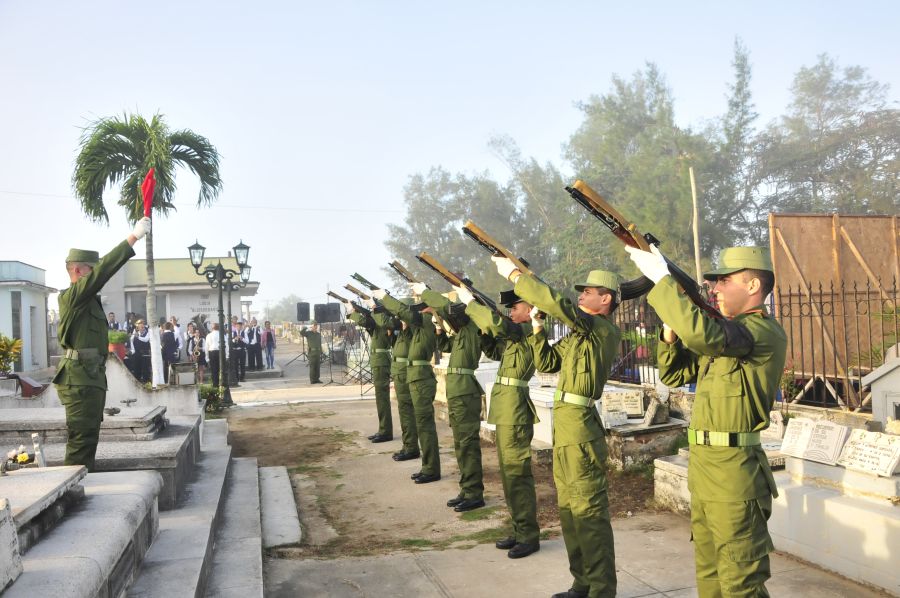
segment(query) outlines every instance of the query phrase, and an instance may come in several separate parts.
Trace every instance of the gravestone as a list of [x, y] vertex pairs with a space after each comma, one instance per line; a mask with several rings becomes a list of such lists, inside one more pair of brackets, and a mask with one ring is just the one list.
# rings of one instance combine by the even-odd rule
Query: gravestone
[[14, 521], [8, 500], [0, 497], [0, 593], [22, 573], [23, 569], [19, 550], [17, 528]]
[[836, 464], [849, 434], [849, 428], [829, 421], [821, 420], [815, 422], [810, 434], [807, 446], [801, 458], [831, 465]]
[[651, 397], [648, 403], [645, 415], [644, 416], [644, 425], [648, 426], [666, 423], [669, 419], [669, 412], [668, 405], [661, 402], [655, 398]]
[[644, 393], [640, 390], [635, 391], [626, 391], [604, 392], [601, 398], [604, 408], [608, 411], [624, 411], [628, 417], [640, 418], [644, 416]]
[[803, 454], [808, 444], [810, 436], [815, 425], [813, 419], [793, 417], [789, 421], [782, 442], [781, 450], [782, 454], [799, 458], [803, 458]]
[[885, 477], [890, 477], [896, 472], [900, 463], [900, 436], [886, 434], [856, 429], [851, 432], [850, 437], [843, 448], [838, 463], [846, 468]]
[[609, 411], [604, 409], [601, 413], [601, 418], [603, 421], [606, 428], [609, 429], [618, 426], [623, 426], [628, 424], [628, 416], [624, 411], [616, 410]]
[[771, 411], [770, 414], [769, 426], [761, 432], [762, 436], [767, 439], [781, 440], [783, 438], [785, 431], [784, 419], [782, 413], [779, 411]]

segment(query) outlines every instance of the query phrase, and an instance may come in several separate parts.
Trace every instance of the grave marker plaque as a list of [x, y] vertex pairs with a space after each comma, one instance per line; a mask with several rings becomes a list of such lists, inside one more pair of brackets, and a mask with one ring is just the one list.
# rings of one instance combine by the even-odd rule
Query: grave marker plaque
[[849, 428], [829, 421], [821, 420], [815, 422], [810, 434], [807, 445], [801, 458], [831, 465], [836, 464], [849, 434]]
[[792, 456], [798, 458], [803, 458], [803, 453], [807, 445], [815, 423], [812, 419], [794, 417], [789, 420], [782, 442], [781, 452], [786, 455]]
[[622, 410], [630, 417], [641, 418], [644, 414], [644, 395], [643, 391], [625, 391], [621, 392], [606, 392], [602, 394], [603, 408], [609, 411]]
[[900, 436], [886, 434], [856, 429], [851, 432], [849, 439], [845, 445], [838, 461], [839, 464], [849, 469], [877, 475], [884, 477], [891, 477], [897, 470], [900, 459]]

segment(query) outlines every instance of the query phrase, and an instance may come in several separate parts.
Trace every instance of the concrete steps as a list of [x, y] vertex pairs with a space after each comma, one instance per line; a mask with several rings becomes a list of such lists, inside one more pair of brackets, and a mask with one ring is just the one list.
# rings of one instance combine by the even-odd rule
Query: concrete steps
[[259, 468], [259, 477], [260, 491], [263, 547], [267, 549], [288, 546], [295, 546], [300, 544], [302, 536], [297, 506], [287, 469], [283, 466]]
[[246, 598], [263, 597], [262, 541], [260, 510], [260, 479], [256, 458], [234, 458], [226, 487], [226, 494], [222, 510], [221, 525], [216, 533], [212, 569], [205, 595], [209, 597], [225, 597]]
[[206, 421], [201, 456], [195, 467], [194, 477], [185, 489], [184, 495], [175, 509], [162, 513], [159, 520], [159, 534], [151, 546], [139, 575], [128, 591], [128, 596], [173, 598], [182, 596], [203, 597], [212, 563], [213, 543], [220, 518], [224, 487], [231, 462], [231, 448], [226, 443], [228, 423], [223, 420]]
[[22, 557], [23, 572], [4, 592], [4, 598], [32, 598], [39, 596], [95, 597], [120, 596], [131, 582], [140, 566], [157, 531], [159, 515], [157, 497], [162, 485], [160, 474], [149, 471], [90, 473], [83, 480], [84, 498]]

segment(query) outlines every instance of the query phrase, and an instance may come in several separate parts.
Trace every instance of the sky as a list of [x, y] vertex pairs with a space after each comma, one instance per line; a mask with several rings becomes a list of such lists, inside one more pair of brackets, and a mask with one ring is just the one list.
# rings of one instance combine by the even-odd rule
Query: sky
[[113, 188], [105, 195], [110, 224], [91, 223], [82, 213], [70, 183], [82, 129], [99, 118], [130, 113], [163, 114], [172, 130], [187, 128], [208, 138], [220, 151], [223, 190], [213, 206], [197, 209], [198, 184], [189, 171], [178, 171], [174, 214], [154, 221], [154, 252], [157, 257], [187, 257], [187, 247], [199, 239], [210, 255], [223, 255], [240, 240], [249, 245], [253, 279], [261, 283], [252, 308], [259, 311], [292, 293], [311, 303], [325, 303], [327, 289], [340, 289], [356, 270], [376, 282], [388, 279], [382, 268], [394, 258], [407, 261], [413, 256], [390, 256], [384, 246], [388, 224], [404, 219], [403, 188], [411, 175], [439, 166], [453, 172], [484, 172], [505, 181], [510, 173], [487, 147], [492, 135], [509, 135], [524, 155], [565, 168], [562, 149], [583, 119], [577, 103], [608, 91], [614, 74], [627, 78], [653, 61], [672, 87], [678, 124], [698, 127], [724, 113], [735, 37], [748, 48], [753, 71], [752, 91], [761, 126], [784, 113], [794, 73], [827, 52], [843, 66], [860, 65], [876, 80], [890, 85], [894, 106], [900, 84], [896, 30], [900, 6], [891, 2], [780, 1], [684, 2], [388, 1], [158, 1], [151, 2], [0, 0], [0, 208], [3, 212], [0, 260], [19, 260], [47, 270], [47, 285], [61, 289], [69, 285], [62, 261], [71, 246], [107, 252], [131, 231]]

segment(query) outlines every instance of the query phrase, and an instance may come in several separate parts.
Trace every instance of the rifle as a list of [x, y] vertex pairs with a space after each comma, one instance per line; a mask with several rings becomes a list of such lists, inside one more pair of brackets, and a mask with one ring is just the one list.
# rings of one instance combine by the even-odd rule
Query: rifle
[[[587, 184], [577, 179], [572, 185], [566, 187], [566, 191], [581, 205], [608, 227], [615, 236], [626, 245], [646, 251], [650, 251], [650, 245], [660, 246], [660, 241], [650, 233], [640, 234], [636, 226], [621, 215]], [[723, 315], [710, 304], [696, 281], [669, 259], [664, 257], [670, 273], [688, 297], [694, 304], [714, 318], [722, 319]], [[634, 298], [648, 292], [653, 286], [653, 282], [643, 276], [637, 279], [622, 284], [622, 299]]]
[[531, 270], [528, 261], [523, 258], [516, 256], [484, 231], [469, 219], [464, 225], [462, 229], [464, 234], [477, 243], [484, 249], [493, 256], [502, 256], [508, 258], [521, 272], [526, 273], [540, 280], [536, 273]]
[[348, 284], [343, 287], [347, 290], [358, 296], [361, 300], [367, 301], [371, 299], [370, 296], [349, 284]]
[[373, 291], [383, 287], [380, 287], [371, 282], [361, 275], [357, 273], [353, 273], [350, 277], [359, 282], [365, 287], [371, 291]]
[[[415, 283], [420, 282], [414, 277], [412, 273], [396, 260], [395, 260], [388, 264], [398, 275], [409, 283]], [[430, 288], [427, 284], [426, 288]]]
[[[528, 261], [521, 257], [517, 257], [473, 222], [469, 220], [464, 225], [462, 230], [466, 236], [473, 240], [489, 253], [493, 256], [502, 256], [508, 258], [521, 272], [526, 273], [542, 282], [541, 278], [531, 270]], [[537, 315], [538, 319], [544, 319], [546, 316], [545, 312], [539, 311]]]
[[355, 310], [367, 316], [371, 314], [371, 312], [369, 309], [349, 300], [336, 293], [331, 291], [327, 291], [327, 295], [337, 300], [342, 303], [347, 304], [351, 304]]
[[489, 296], [476, 289], [468, 278], [462, 278], [451, 272], [437, 260], [426, 252], [422, 252], [417, 257], [418, 260], [443, 278], [452, 285], [464, 288], [472, 294], [476, 301], [489, 308], [496, 313], [501, 313], [496, 304]]

